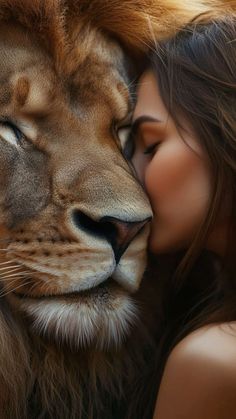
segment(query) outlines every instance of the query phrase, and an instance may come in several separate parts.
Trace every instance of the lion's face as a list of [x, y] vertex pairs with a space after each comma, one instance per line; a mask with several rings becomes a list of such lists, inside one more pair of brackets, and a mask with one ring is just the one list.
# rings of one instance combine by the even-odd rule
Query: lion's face
[[92, 344], [101, 347], [111, 344], [118, 344], [136, 316], [136, 310], [130, 294], [138, 289], [145, 265], [146, 238], [151, 211], [146, 197], [134, 177], [128, 164], [122, 156], [121, 147], [116, 134], [116, 127], [125, 123], [132, 109], [127, 73], [124, 66], [124, 58], [120, 47], [97, 32], [85, 28], [78, 33], [76, 69], [69, 73], [54, 68], [52, 59], [37, 42], [37, 38], [29, 37], [22, 28], [2, 24], [0, 32], [0, 52], [2, 59], [0, 67], [0, 211], [1, 259], [0, 272], [3, 291], [10, 303], [29, 319], [32, 327], [36, 332], [81, 346]]

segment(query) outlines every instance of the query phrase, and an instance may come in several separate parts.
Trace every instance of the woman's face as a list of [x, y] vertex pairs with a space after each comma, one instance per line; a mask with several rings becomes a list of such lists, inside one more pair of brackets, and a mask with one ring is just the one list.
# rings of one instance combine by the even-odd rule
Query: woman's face
[[150, 250], [156, 254], [180, 250], [188, 247], [205, 216], [208, 208], [211, 190], [211, 175], [208, 162], [198, 141], [185, 122], [181, 120], [181, 125], [184, 129], [180, 131], [168, 113], [161, 99], [156, 79], [152, 72], [148, 71], [141, 77], [138, 93], [138, 99], [133, 118], [133, 130], [135, 141], [135, 149], [132, 160], [138, 176], [145, 188], [150, 200], [154, 215], [151, 228], [150, 243]]

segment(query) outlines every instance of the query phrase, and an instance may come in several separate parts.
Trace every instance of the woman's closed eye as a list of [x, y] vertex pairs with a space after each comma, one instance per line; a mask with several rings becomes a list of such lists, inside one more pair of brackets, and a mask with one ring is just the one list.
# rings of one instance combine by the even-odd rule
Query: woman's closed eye
[[156, 150], [160, 143], [160, 141], [157, 141], [149, 145], [144, 149], [143, 154], [147, 155], [151, 155], [155, 153]]
[[[131, 161], [136, 151], [140, 151], [141, 153], [150, 157], [155, 153], [161, 141], [156, 139], [157, 129], [157, 119], [153, 124], [153, 119], [147, 116], [138, 118], [132, 125], [126, 125], [118, 128], [117, 133], [121, 146], [124, 155], [127, 160]], [[158, 123], [159, 126], [159, 120]]]

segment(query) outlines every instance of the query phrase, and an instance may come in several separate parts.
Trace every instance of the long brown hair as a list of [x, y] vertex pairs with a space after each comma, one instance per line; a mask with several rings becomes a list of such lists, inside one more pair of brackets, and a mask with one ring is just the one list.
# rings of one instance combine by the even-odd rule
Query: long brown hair
[[[161, 96], [166, 107], [177, 127], [181, 127], [180, 116], [184, 117], [190, 124], [209, 160], [213, 175], [213, 184], [211, 200], [208, 211], [189, 249], [177, 259], [177, 267], [173, 272], [169, 284], [164, 287], [163, 300], [167, 311], [166, 322], [164, 326], [166, 339], [164, 345], [166, 353], [182, 338], [194, 329], [208, 323], [236, 320], [236, 244], [235, 239], [236, 227], [236, 15], [232, 14], [212, 20], [207, 23], [194, 21], [173, 38], [156, 46], [155, 51], [151, 53], [151, 65], [157, 78]], [[204, 243], [215, 221], [221, 205], [225, 198], [227, 192], [230, 197], [230, 230], [228, 234], [227, 253], [221, 269], [216, 275], [214, 255], [203, 253]]]

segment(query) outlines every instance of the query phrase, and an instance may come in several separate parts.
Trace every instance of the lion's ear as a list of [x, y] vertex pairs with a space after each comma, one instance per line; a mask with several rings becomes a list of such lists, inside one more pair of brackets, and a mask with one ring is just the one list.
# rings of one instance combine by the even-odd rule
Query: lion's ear
[[225, 10], [228, 4], [235, 10], [236, 4], [236, 0], [76, 0], [68, 0], [72, 8], [77, 15], [79, 14], [91, 23], [95, 24], [100, 29], [107, 31], [120, 39], [126, 45], [137, 50], [145, 50], [148, 45], [152, 44], [155, 39], [161, 40], [172, 35], [179, 29], [188, 23], [198, 15], [207, 14], [211, 16], [216, 13], [216, 9]]

